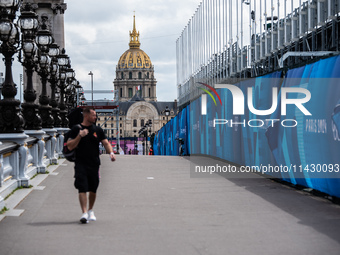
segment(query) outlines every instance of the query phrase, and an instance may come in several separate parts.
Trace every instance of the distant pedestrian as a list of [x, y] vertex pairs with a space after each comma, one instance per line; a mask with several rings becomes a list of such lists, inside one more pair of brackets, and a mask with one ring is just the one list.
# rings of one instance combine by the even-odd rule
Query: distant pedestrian
[[76, 149], [75, 172], [75, 180], [74, 184], [79, 193], [79, 200], [82, 212], [82, 215], [80, 219], [81, 223], [86, 223], [89, 221], [95, 221], [96, 219], [93, 211], [93, 207], [96, 199], [96, 194], [99, 183], [99, 170], [100, 162], [99, 143], [101, 142], [107, 153], [109, 153], [111, 161], [115, 161], [115, 158], [112, 147], [108, 141], [101, 127], [95, 125], [96, 119], [96, 113], [94, 109], [90, 108], [85, 108], [83, 111], [83, 120], [81, 126], [77, 125], [71, 128], [70, 138], [67, 142], [67, 146], [69, 150]]
[[130, 148], [129, 153], [130, 156], [132, 154], [132, 150]]

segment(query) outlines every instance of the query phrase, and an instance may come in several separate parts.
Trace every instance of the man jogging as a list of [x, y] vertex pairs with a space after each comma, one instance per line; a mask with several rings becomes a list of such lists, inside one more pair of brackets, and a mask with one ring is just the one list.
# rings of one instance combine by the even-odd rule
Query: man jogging
[[[115, 161], [113, 150], [101, 127], [95, 125], [96, 119], [96, 113], [94, 109], [90, 108], [85, 108], [83, 111], [83, 121], [81, 126], [77, 125], [71, 128], [70, 138], [67, 142], [67, 146], [69, 150], [75, 149], [76, 156], [75, 165], [75, 181], [74, 183], [75, 187], [79, 192], [79, 200], [82, 212], [83, 213], [80, 219], [81, 223], [85, 223], [96, 220], [93, 210], [96, 197], [96, 193], [99, 183], [99, 170], [100, 162], [99, 143], [101, 142], [105, 148], [106, 152], [110, 154], [111, 161]], [[88, 209], [87, 206], [87, 199], [88, 201]], [[87, 198], [87, 193], [89, 194]]]

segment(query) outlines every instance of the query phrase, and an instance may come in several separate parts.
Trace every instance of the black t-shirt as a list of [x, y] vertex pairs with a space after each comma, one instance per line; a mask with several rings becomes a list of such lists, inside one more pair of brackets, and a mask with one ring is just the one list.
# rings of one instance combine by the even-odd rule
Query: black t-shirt
[[[100, 166], [99, 149], [99, 144], [102, 140], [107, 139], [102, 128], [98, 126], [93, 125], [89, 126], [85, 126], [81, 125], [81, 129], [88, 129], [89, 133], [86, 136], [82, 137], [76, 149], [76, 159], [75, 163], [79, 163], [94, 166]], [[79, 133], [80, 129], [79, 125], [72, 126], [71, 132], [69, 137], [72, 139], [76, 138]]]

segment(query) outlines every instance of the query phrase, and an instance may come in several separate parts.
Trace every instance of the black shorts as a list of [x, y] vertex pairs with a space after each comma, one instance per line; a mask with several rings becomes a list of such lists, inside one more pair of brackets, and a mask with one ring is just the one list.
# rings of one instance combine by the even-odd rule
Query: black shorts
[[96, 193], [97, 189], [99, 185], [99, 166], [91, 166], [79, 164], [75, 164], [75, 180], [74, 185], [76, 189], [78, 189], [79, 193], [90, 192], [88, 191]]

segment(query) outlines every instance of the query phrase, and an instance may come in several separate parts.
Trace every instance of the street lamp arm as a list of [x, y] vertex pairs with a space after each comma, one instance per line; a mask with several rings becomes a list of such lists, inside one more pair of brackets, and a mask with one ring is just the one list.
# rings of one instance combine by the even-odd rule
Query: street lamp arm
[[91, 77], [91, 92], [92, 98], [91, 96], [92, 102], [92, 107], [94, 105], [93, 98], [93, 74], [91, 70], [88, 75], [92, 76]]

